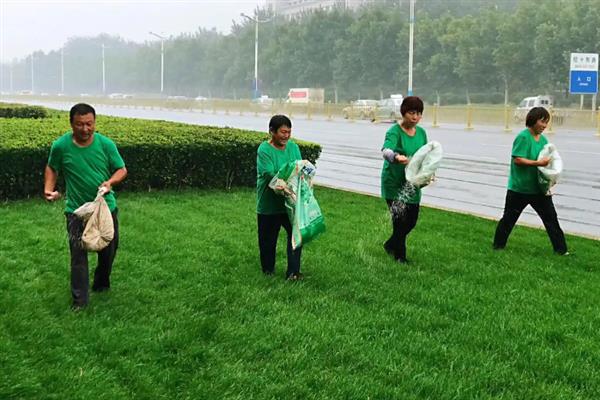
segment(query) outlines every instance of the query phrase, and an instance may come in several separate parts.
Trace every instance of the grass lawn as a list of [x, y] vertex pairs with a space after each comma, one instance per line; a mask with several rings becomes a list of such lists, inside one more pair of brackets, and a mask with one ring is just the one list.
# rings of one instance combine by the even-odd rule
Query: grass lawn
[[304, 249], [302, 262], [305, 282], [286, 283], [283, 231], [279, 244], [276, 276], [264, 277], [259, 270], [253, 190], [126, 193], [120, 195], [121, 246], [114, 266], [111, 292], [91, 295], [89, 308], [77, 313], [70, 311], [68, 252], [62, 204], [49, 205], [37, 199], [0, 204], [0, 399], [487, 399], [600, 399], [600, 242], [571, 236], [567, 238], [572, 256], [555, 256], [544, 231], [516, 226], [505, 251], [490, 250], [496, 222], [422, 207], [418, 226], [409, 237], [409, 266], [394, 263], [381, 248], [391, 229], [383, 200], [319, 187], [316, 192], [326, 218], [328, 232]]

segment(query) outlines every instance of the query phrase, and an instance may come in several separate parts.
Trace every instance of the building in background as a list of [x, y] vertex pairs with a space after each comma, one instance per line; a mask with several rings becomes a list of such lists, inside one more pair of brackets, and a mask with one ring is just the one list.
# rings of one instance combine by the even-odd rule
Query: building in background
[[271, 9], [277, 15], [289, 17], [298, 16], [304, 12], [322, 9], [329, 10], [337, 7], [341, 7], [349, 9], [357, 9], [362, 6], [376, 2], [378, 0], [266, 0], [266, 7]]

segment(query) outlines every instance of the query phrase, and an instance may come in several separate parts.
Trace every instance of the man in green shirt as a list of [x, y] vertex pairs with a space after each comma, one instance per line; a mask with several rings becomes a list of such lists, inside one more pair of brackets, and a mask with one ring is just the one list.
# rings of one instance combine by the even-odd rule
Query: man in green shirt
[[273, 275], [275, 268], [275, 260], [277, 240], [282, 225], [287, 233], [287, 255], [288, 263], [286, 276], [287, 280], [301, 280], [303, 276], [300, 271], [301, 246], [293, 251], [292, 244], [292, 227], [286, 210], [284, 197], [275, 193], [268, 185], [272, 179], [285, 164], [302, 159], [298, 145], [290, 140], [292, 124], [289, 118], [283, 115], [276, 115], [271, 118], [269, 125], [270, 140], [261, 143], [257, 151], [257, 212], [259, 248], [262, 271], [267, 275]]
[[422, 100], [415, 96], [408, 96], [403, 100], [401, 107], [402, 121], [393, 125], [386, 133], [385, 141], [382, 147], [382, 152], [384, 160], [381, 176], [381, 196], [385, 199], [391, 214], [393, 230], [391, 237], [384, 243], [384, 249], [400, 263], [406, 263], [406, 239], [408, 235], [416, 225], [420, 207], [421, 189], [406, 185], [405, 169], [411, 157], [423, 146], [427, 143], [427, 136], [425, 130], [417, 125], [421, 120], [424, 107]]
[[125, 165], [113, 141], [95, 131], [95, 109], [87, 104], [79, 103], [70, 109], [70, 123], [73, 130], [65, 134], [53, 142], [45, 171], [44, 194], [47, 201], [54, 201], [60, 198], [60, 193], [55, 190], [58, 175], [63, 174], [66, 185], [66, 202], [65, 211], [71, 259], [71, 289], [74, 309], [79, 309], [88, 305], [89, 278], [87, 252], [80, 243], [84, 228], [83, 221], [73, 213], [80, 205], [94, 200], [100, 188], [104, 189], [106, 202], [111, 212], [114, 225], [114, 237], [107, 247], [98, 253], [98, 263], [94, 276], [92, 290], [100, 292], [110, 289], [110, 274], [118, 246], [119, 236], [116, 199], [112, 190], [112, 186], [124, 180], [127, 175]]
[[526, 119], [527, 128], [520, 132], [514, 140], [512, 149], [509, 180], [503, 216], [499, 222], [496, 230], [493, 245], [494, 249], [503, 249], [506, 245], [509, 236], [521, 213], [527, 205], [531, 205], [542, 220], [555, 252], [562, 255], [568, 254], [564, 234], [559, 224], [556, 211], [552, 200], [552, 196], [546, 193], [539, 182], [537, 166], [546, 166], [550, 161], [548, 157], [538, 160], [539, 153], [548, 142], [546, 138], [542, 133], [546, 128], [550, 118], [548, 111], [542, 107], [534, 107], [528, 113]]

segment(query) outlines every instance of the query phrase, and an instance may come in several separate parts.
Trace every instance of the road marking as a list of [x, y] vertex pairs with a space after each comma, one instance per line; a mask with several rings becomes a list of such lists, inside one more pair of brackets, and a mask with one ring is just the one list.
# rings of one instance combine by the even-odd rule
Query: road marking
[[596, 155], [600, 155], [600, 152], [590, 152], [571, 150], [560, 150], [560, 153], [568, 153], [585, 154]]
[[497, 159], [493, 157], [479, 156], [465, 154], [451, 153], [445, 153], [446, 156], [457, 157], [461, 157], [465, 159], [465, 160], [469, 160], [473, 161], [475, 160], [486, 161], [490, 161], [497, 162]]

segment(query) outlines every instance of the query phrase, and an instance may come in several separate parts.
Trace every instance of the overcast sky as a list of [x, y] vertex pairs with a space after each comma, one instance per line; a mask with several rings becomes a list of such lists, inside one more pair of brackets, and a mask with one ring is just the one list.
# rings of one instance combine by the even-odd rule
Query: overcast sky
[[70, 36], [95, 36], [101, 33], [118, 35], [125, 39], [141, 42], [157, 39], [148, 34], [149, 30], [167, 36], [196, 31], [198, 27], [211, 28], [215, 27], [220, 32], [229, 33], [232, 19], [240, 21], [240, 13], [244, 12], [251, 15], [254, 9], [265, 4], [265, 0], [143, 0], [100, 0], [0, 0], [0, 62], [8, 62], [14, 58], [20, 59], [37, 50], [47, 51], [60, 49]]

